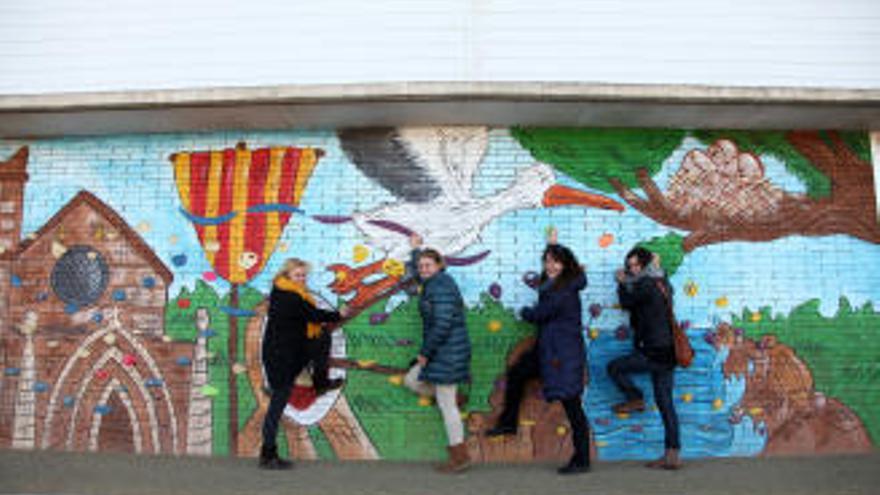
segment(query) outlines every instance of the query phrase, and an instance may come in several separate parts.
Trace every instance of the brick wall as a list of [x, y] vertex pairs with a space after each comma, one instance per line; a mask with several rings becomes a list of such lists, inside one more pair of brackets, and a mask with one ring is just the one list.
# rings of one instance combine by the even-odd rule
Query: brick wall
[[586, 267], [590, 285], [582, 294], [590, 380], [584, 404], [592, 426], [592, 446], [602, 459], [649, 458], [662, 449], [662, 430], [656, 410], [630, 416], [612, 414], [609, 407], [621, 398], [605, 374], [606, 362], [630, 349], [628, 318], [617, 304], [613, 274], [630, 248], [640, 243], [659, 253], [675, 292], [676, 311], [698, 353], [694, 366], [677, 372], [675, 393], [685, 455], [693, 457], [864, 451], [880, 435], [876, 330], [880, 280], [872, 268], [880, 258], [870, 149], [867, 133], [425, 127], [421, 128], [138, 135], [0, 142], [0, 198], [12, 198], [0, 282], [0, 445], [14, 448], [254, 456], [259, 446], [259, 428], [267, 403], [259, 354], [266, 294], [284, 259], [296, 256], [313, 263], [310, 285], [331, 306], [345, 301], [358, 315], [332, 337], [333, 375], [346, 378], [344, 389], [313, 399], [307, 375], [298, 382], [285, 415], [282, 448], [298, 458], [365, 459], [422, 459], [443, 456], [444, 434], [437, 409], [403, 389], [401, 372], [418, 351], [421, 333], [414, 297], [398, 289], [410, 230], [451, 258], [449, 272], [462, 288], [474, 353], [465, 414], [471, 455], [482, 460], [538, 460], [568, 457], [569, 428], [559, 407], [543, 403], [539, 384], [530, 384], [517, 437], [495, 442], [479, 434], [498, 414], [507, 362], [528, 346], [535, 330], [517, 318], [518, 310], [537, 299], [529, 284], [538, 273], [547, 230], [552, 227]]

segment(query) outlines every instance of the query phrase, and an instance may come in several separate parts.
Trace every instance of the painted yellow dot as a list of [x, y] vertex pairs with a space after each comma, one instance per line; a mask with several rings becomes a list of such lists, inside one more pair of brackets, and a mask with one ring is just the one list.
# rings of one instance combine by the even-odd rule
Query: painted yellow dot
[[760, 322], [762, 318], [762, 316], [760, 312], [753, 312], [750, 318], [752, 322]]
[[497, 332], [501, 330], [503, 326], [501, 322], [497, 320], [492, 320], [488, 323], [487, 327], [489, 331], [494, 333]]
[[400, 375], [393, 375], [388, 378], [388, 382], [393, 385], [398, 386], [402, 385], [403, 381], [403, 377]]
[[567, 432], [567, 428], [564, 426], [558, 426], [556, 429], [556, 434], [559, 436], [564, 436]]
[[729, 303], [729, 299], [725, 296], [723, 296], [716, 299], [715, 304], [716, 306], [721, 307], [727, 307]]
[[171, 235], [168, 237], [168, 241], [170, 245], [176, 245], [179, 240], [178, 236], [174, 235]]
[[150, 231], [151, 227], [149, 223], [145, 221], [141, 222], [137, 225], [137, 230], [142, 233], [146, 233]]
[[603, 448], [601, 447], [606, 447], [610, 444], [606, 441], [600, 440], [595, 442], [596, 447]]
[[598, 338], [599, 336], [599, 330], [596, 328], [592, 328], [589, 332], [589, 338], [592, 340], [594, 340]]
[[430, 397], [425, 397], [423, 396], [418, 398], [418, 405], [422, 407], [428, 407], [432, 405], [432, 401]]
[[470, 413], [462, 411], [460, 414], [461, 419], [464, 421], [468, 420], [469, 414]]
[[289, 244], [286, 242], [281, 242], [280, 244], [279, 242], [278, 248], [280, 252], [287, 252], [289, 249]]
[[520, 420], [519, 425], [522, 426], [535, 426], [537, 421], [525, 419], [524, 420]]
[[693, 395], [690, 393], [686, 393], [682, 395], [682, 401], [686, 403], [688, 403], [692, 402], [693, 398]]
[[367, 259], [369, 255], [369, 248], [363, 245], [358, 245], [354, 246], [353, 251], [353, 261], [356, 263], [361, 263]]
[[695, 281], [689, 281], [684, 285], [684, 290], [685, 294], [689, 297], [694, 297], [699, 293], [699, 288]]
[[363, 368], [367, 368], [371, 367], [376, 364], [376, 360], [358, 360], [357, 363], [359, 367]]
[[724, 404], [723, 400], [719, 398], [717, 398], [713, 401], [712, 405], [713, 409], [718, 410], [722, 408]]
[[754, 416], [758, 416], [763, 414], [763, 408], [759, 407], [754, 407], [749, 409], [749, 415]]
[[629, 414], [625, 412], [621, 412], [616, 415], [618, 419], [624, 420], [629, 418]]
[[208, 241], [204, 243], [204, 247], [205, 251], [210, 252], [217, 252], [220, 250], [221, 246], [219, 242], [215, 241]]
[[388, 275], [397, 277], [402, 276], [405, 272], [405, 267], [403, 263], [398, 260], [389, 258], [384, 261], [382, 268], [384, 273]]

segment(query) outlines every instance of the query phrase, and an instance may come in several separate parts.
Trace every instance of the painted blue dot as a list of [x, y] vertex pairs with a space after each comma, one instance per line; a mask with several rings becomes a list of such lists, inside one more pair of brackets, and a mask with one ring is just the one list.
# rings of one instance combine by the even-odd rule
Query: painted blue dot
[[33, 384], [32, 389], [33, 391], [37, 393], [41, 393], [46, 392], [49, 388], [48, 384], [44, 382], [38, 381]]
[[94, 412], [100, 415], [106, 415], [110, 413], [112, 409], [110, 406], [106, 405], [98, 405], [94, 407]]
[[103, 315], [100, 313], [96, 313], [92, 316], [92, 320], [96, 323], [98, 323], [102, 322], [103, 318]]
[[63, 399], [63, 405], [66, 407], [72, 407], [75, 403], [75, 398], [72, 396], [67, 395]]
[[187, 261], [187, 256], [184, 254], [179, 254], [174, 256], [173, 256], [171, 261], [175, 266], [180, 267], [186, 265]]
[[208, 330], [201, 331], [200, 334], [201, 337], [208, 338], [216, 336], [216, 332], [215, 331], [211, 329], [206, 329]]
[[8, 367], [4, 369], [4, 375], [7, 376], [19, 376], [21, 371], [20, 368], [14, 367]]
[[142, 283], [143, 287], [150, 289], [151, 288], [155, 287], [156, 282], [154, 278], [149, 276], [143, 278]]
[[145, 386], [148, 387], [161, 387], [163, 383], [161, 379], [157, 378], [153, 377], [155, 378], [150, 378], [145, 381]]
[[21, 287], [22, 283], [21, 279], [20, 277], [16, 275], [12, 275], [11, 280], [11, 285], [14, 287]]
[[124, 290], [120, 289], [115, 289], [112, 294], [112, 298], [116, 301], [124, 301], [126, 298], [126, 294]]
[[191, 364], [191, 360], [189, 357], [185, 356], [181, 356], [177, 358], [176, 363], [181, 366], [188, 366]]
[[79, 306], [73, 303], [69, 303], [65, 305], [65, 310], [64, 308], [65, 313], [70, 314], [77, 313], [75, 312], [79, 311]]

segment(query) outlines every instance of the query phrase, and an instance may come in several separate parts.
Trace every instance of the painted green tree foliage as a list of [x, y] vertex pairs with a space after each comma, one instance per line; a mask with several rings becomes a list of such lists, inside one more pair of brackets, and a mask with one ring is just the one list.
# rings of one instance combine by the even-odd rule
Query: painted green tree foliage
[[538, 160], [550, 164], [574, 179], [593, 188], [607, 192], [615, 192], [610, 179], [617, 179], [630, 188], [636, 186], [636, 172], [640, 169], [645, 169], [652, 175], [659, 171], [664, 160], [679, 146], [686, 134], [684, 130], [557, 128], [511, 128], [511, 135]]
[[[740, 172], [730, 173], [723, 162], [706, 159], [707, 168], [695, 168], [690, 171], [711, 176], [713, 180], [695, 180], [690, 183], [691, 190], [679, 191], [673, 196], [664, 193], [651, 178], [680, 144], [685, 132], [536, 128], [517, 128], [510, 132], [537, 159], [550, 164], [586, 185], [602, 190], [614, 190], [632, 208], [661, 224], [688, 232], [681, 243], [686, 251], [712, 244], [731, 241], [764, 242], [791, 235], [819, 236], [843, 234], [880, 244], [880, 225], [875, 219], [873, 180], [866, 133], [803, 131], [775, 132], [736, 131], [717, 131], [695, 132], [694, 136], [708, 143], [723, 139], [736, 144], [738, 154], [771, 155], [783, 160], [789, 170], [803, 180], [807, 187], [807, 195], [779, 191], [761, 175], [748, 182]], [[689, 195], [699, 203], [699, 208], [688, 207]], [[637, 185], [644, 195], [632, 191]], [[736, 171], [736, 155], [731, 166]]]
[[747, 336], [754, 338], [767, 334], [775, 334], [780, 341], [793, 348], [811, 369], [816, 389], [845, 403], [863, 420], [874, 442], [880, 439], [880, 376], [880, 339], [876, 339], [876, 332], [880, 325], [880, 315], [869, 302], [860, 308], [853, 308], [847, 298], [840, 298], [838, 311], [832, 317], [825, 317], [819, 311], [820, 300], [811, 300], [795, 308], [787, 315], [773, 315], [770, 307], [760, 309], [761, 318], [752, 318], [752, 310], [744, 309], [741, 316], [734, 319], [733, 324], [744, 329]]
[[683, 237], [675, 233], [669, 233], [661, 237], [655, 237], [640, 243], [638, 245], [658, 254], [661, 260], [661, 265], [663, 269], [669, 277], [674, 275], [684, 260], [684, 252], [682, 246]]

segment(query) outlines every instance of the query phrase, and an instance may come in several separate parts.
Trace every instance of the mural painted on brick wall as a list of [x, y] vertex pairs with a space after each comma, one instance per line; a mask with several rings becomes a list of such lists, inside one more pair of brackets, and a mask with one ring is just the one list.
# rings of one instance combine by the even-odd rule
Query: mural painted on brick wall
[[613, 274], [630, 248], [642, 244], [659, 253], [675, 290], [677, 312], [697, 352], [695, 365], [677, 372], [675, 398], [682, 425], [683, 454], [688, 457], [867, 451], [880, 436], [880, 345], [873, 335], [879, 324], [880, 275], [868, 268], [880, 263], [880, 226], [876, 218], [868, 135], [861, 133], [427, 127], [413, 128], [127, 136], [0, 143], [0, 367], [0, 445], [6, 448], [254, 456], [259, 450], [261, 420], [268, 406], [259, 349], [271, 279], [286, 258], [296, 256], [313, 262], [312, 287], [325, 305], [347, 305], [355, 315], [330, 337], [331, 377], [345, 378], [345, 387], [317, 397], [308, 371], [298, 378], [285, 413], [282, 451], [300, 459], [429, 459], [442, 457], [445, 437], [438, 410], [402, 388], [404, 369], [418, 351], [421, 332], [415, 293], [404, 266], [413, 232], [444, 253], [466, 299], [468, 327], [474, 350], [465, 414], [470, 454], [481, 461], [564, 460], [570, 455], [569, 429], [561, 407], [543, 402], [538, 384], [529, 385], [517, 436], [490, 439], [481, 434], [500, 414], [506, 367], [531, 344], [535, 330], [514, 315], [532, 301], [546, 231], [553, 227], [586, 265], [589, 283], [584, 302], [590, 381], [583, 401], [592, 427], [592, 447], [601, 460], [654, 458], [663, 448], [658, 411], [616, 416], [609, 407], [620, 399], [604, 367], [630, 347], [628, 320], [617, 304]]

